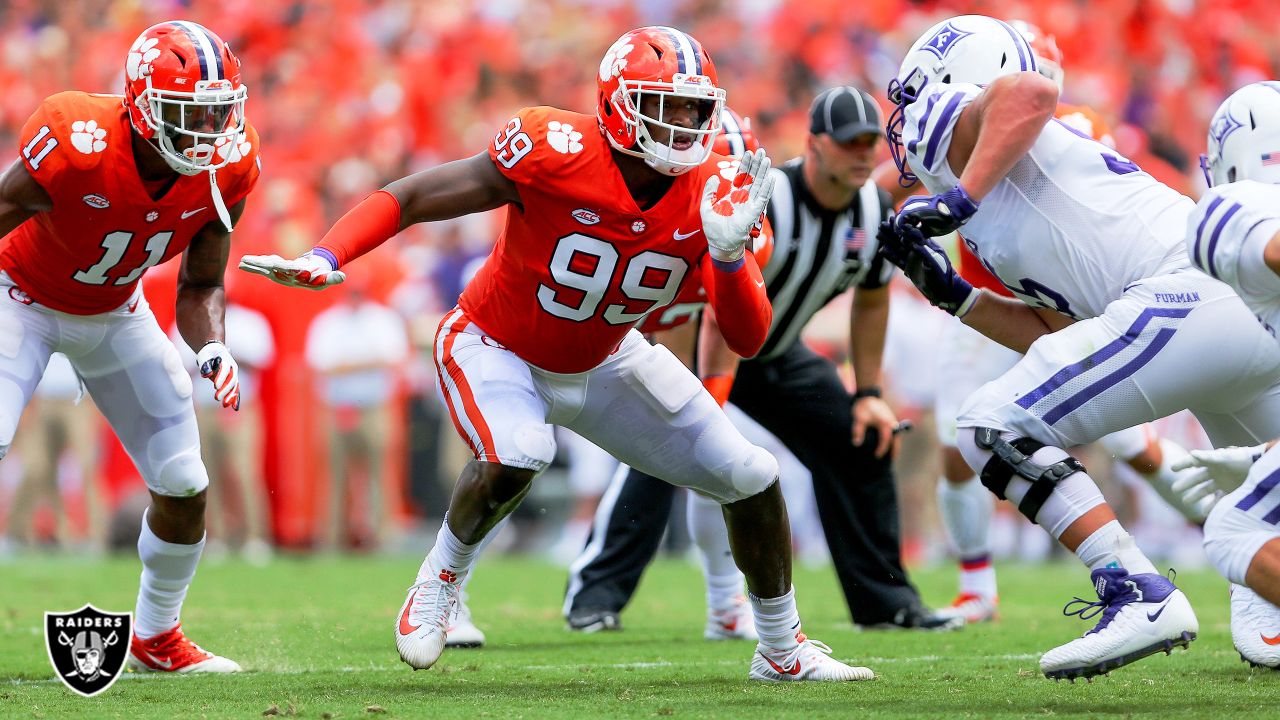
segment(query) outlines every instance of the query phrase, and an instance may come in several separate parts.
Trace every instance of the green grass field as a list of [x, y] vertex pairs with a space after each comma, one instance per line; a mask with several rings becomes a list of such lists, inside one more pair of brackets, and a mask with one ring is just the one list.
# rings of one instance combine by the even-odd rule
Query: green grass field
[[[482, 650], [448, 650], [435, 669], [414, 673], [398, 660], [391, 627], [419, 558], [283, 559], [263, 569], [230, 563], [203, 566], [187, 602], [183, 623], [197, 642], [239, 661], [249, 672], [236, 676], [124, 677], [103, 695], [85, 700], [54, 679], [43, 644], [43, 611], [75, 609], [87, 601], [107, 610], [132, 610], [139, 567], [135, 559], [94, 561], [65, 558], [31, 558], [0, 567], [0, 718], [168, 718], [293, 716], [310, 718], [647, 717], [801, 718], [1190, 717], [1274, 718], [1280, 716], [1280, 673], [1252, 671], [1238, 660], [1229, 638], [1226, 585], [1212, 573], [1183, 573], [1177, 578], [1198, 610], [1202, 633], [1189, 652], [1151, 658], [1091, 683], [1053, 683], [1037, 672], [1038, 653], [1087, 629], [1087, 624], [1059, 614], [1069, 597], [1090, 592], [1086, 575], [1075, 566], [1001, 566], [1003, 617], [999, 622], [952, 634], [854, 631], [829, 570], [799, 571], [796, 582], [805, 631], [835, 648], [835, 656], [871, 666], [880, 678], [868, 683], [765, 685], [746, 680], [752, 644], [701, 641], [703, 602], [700, 576], [694, 566], [668, 560], [649, 570], [637, 599], [624, 615], [624, 632], [586, 636], [566, 633], [559, 615], [564, 571], [522, 558], [483, 561], [471, 587], [472, 608], [490, 643]], [[942, 603], [953, 586], [951, 569], [936, 569], [915, 576], [927, 599]]]

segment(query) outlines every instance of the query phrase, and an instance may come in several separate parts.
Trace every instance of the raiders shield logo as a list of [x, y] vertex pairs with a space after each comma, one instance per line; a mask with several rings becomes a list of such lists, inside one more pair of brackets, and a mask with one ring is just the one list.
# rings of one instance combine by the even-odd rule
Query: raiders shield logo
[[131, 636], [132, 614], [105, 612], [87, 604], [78, 610], [64, 613], [45, 612], [45, 639], [50, 661], [56, 673], [70, 689], [87, 697], [106, 691], [119, 677], [123, 671]]

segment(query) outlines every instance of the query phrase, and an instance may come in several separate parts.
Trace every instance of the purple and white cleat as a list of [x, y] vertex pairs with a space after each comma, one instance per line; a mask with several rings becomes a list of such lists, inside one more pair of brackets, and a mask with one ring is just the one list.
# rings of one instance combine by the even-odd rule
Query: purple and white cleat
[[1064, 615], [1079, 615], [1081, 619], [1089, 619], [1101, 613], [1102, 617], [1094, 628], [1081, 637], [1049, 651], [1042, 656], [1039, 666], [1046, 677], [1057, 680], [1064, 679], [1089, 678], [1106, 673], [1160, 651], [1170, 654], [1174, 647], [1188, 647], [1198, 633], [1198, 621], [1185, 595], [1168, 578], [1152, 573], [1132, 575], [1120, 568], [1104, 568], [1093, 571], [1091, 576], [1099, 598], [1096, 603], [1077, 598], [1064, 607]]

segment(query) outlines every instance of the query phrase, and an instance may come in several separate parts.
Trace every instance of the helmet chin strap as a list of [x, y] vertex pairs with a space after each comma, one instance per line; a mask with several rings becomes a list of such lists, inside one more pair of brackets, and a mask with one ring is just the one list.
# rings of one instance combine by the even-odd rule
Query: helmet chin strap
[[219, 188], [216, 181], [216, 170], [209, 170], [208, 174], [210, 182], [210, 190], [215, 209], [220, 219], [229, 233], [233, 232], [233, 228], [230, 216]]

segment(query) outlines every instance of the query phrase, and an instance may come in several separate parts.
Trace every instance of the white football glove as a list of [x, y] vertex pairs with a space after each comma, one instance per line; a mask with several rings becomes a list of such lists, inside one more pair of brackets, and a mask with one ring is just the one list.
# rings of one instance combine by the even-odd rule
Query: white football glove
[[197, 367], [202, 377], [210, 379], [214, 387], [214, 398], [225, 408], [229, 407], [239, 411], [240, 395], [238, 366], [227, 347], [220, 341], [210, 341], [203, 346], [196, 357]]
[[247, 255], [242, 257], [239, 263], [239, 269], [264, 276], [282, 285], [318, 290], [341, 283], [345, 280], [345, 273], [335, 270], [326, 258], [309, 253], [292, 260], [287, 260], [277, 255]]
[[1188, 451], [1190, 456], [1173, 464], [1170, 468], [1176, 471], [1190, 470], [1172, 488], [1189, 503], [1219, 491], [1226, 493], [1232, 492], [1243, 484], [1252, 465], [1266, 450], [1266, 444], [1249, 447], [1232, 446], [1218, 449]]
[[700, 211], [703, 229], [707, 240], [711, 257], [716, 261], [730, 263], [736, 262], [744, 256], [746, 246], [752, 237], [759, 232], [760, 219], [766, 208], [776, 180], [768, 173], [771, 163], [763, 149], [746, 152], [741, 158], [737, 174], [732, 181], [732, 186], [723, 198], [717, 199], [720, 182], [719, 174], [714, 174], [708, 179], [704, 188]]

